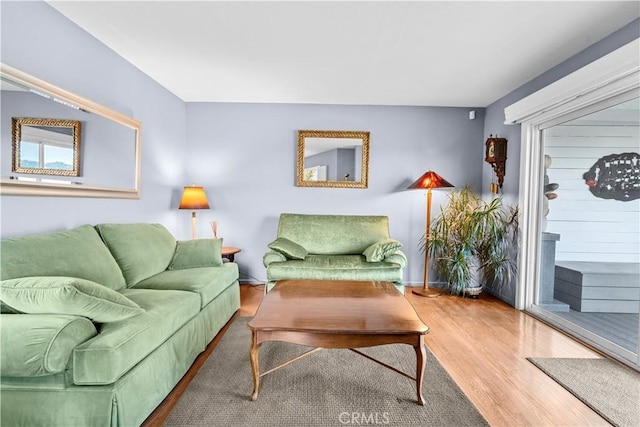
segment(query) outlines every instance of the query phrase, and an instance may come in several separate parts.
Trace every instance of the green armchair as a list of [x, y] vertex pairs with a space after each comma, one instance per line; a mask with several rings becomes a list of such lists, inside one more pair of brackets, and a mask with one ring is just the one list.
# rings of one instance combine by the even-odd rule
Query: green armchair
[[264, 292], [269, 292], [277, 280], [338, 280], [383, 281], [393, 282], [400, 292], [404, 294], [403, 271], [407, 263], [407, 258], [400, 249], [403, 244], [389, 237], [388, 216], [330, 215], [315, 215], [284, 213], [280, 216], [276, 240], [268, 245], [270, 250], [263, 255], [263, 263], [267, 270], [267, 281]]

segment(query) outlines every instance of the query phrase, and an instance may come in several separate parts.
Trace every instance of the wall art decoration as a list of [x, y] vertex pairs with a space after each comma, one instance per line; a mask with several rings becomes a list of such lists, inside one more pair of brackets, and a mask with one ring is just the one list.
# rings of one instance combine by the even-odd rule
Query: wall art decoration
[[594, 196], [605, 199], [612, 199], [622, 201], [630, 201], [640, 198], [640, 153], [628, 152], [627, 153], [613, 154], [605, 156], [597, 160], [595, 164], [588, 171], [583, 174], [583, 178], [590, 191]]

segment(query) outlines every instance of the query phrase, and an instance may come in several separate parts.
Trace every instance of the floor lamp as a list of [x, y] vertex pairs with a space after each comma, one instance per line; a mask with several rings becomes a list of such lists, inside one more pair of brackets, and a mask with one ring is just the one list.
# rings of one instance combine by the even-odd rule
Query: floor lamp
[[425, 243], [425, 256], [424, 265], [423, 288], [411, 290], [413, 293], [424, 297], [436, 297], [440, 295], [440, 293], [436, 291], [431, 291], [428, 286], [429, 264], [429, 255], [428, 248], [430, 236], [431, 211], [432, 189], [455, 187], [436, 173], [429, 170], [408, 187], [408, 189], [427, 189], [426, 200], [426, 220]]
[[192, 239], [196, 239], [196, 210], [201, 209], [210, 209], [203, 187], [193, 186], [184, 187], [179, 209], [188, 209], [192, 210]]

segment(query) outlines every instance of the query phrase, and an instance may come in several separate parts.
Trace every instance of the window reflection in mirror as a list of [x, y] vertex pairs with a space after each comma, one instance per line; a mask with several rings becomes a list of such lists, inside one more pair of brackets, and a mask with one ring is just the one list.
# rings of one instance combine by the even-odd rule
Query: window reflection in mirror
[[318, 187], [361, 188], [367, 188], [369, 140], [369, 132], [351, 131], [324, 131], [302, 130], [298, 132], [298, 149], [297, 186]]
[[13, 157], [12, 166], [12, 172], [31, 174], [50, 175], [80, 176], [80, 121], [30, 118], [12, 118], [13, 133], [12, 138], [12, 153]]
[[[15, 195], [126, 198], [139, 198], [140, 168], [140, 122], [111, 109], [39, 79], [5, 64], [0, 64], [0, 194]], [[70, 144], [68, 140], [69, 128], [73, 137], [73, 151], [69, 151]], [[67, 136], [60, 135], [58, 131], [67, 127]], [[23, 121], [16, 124], [19, 120], [35, 120], [29, 123]]]

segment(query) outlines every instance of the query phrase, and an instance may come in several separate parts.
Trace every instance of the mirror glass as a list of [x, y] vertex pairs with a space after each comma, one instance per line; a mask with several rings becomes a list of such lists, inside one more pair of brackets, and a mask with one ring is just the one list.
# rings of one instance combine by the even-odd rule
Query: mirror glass
[[4, 195], [139, 198], [140, 142], [140, 123], [134, 119], [34, 77], [5, 64], [1, 64], [0, 123], [1, 138], [0, 147], [0, 193]]
[[27, 118], [12, 118], [12, 171], [17, 173], [50, 175], [79, 176], [80, 170], [79, 164], [80, 152], [80, 121], [70, 120]]
[[359, 131], [337, 131], [299, 130], [298, 135], [298, 143], [296, 185], [307, 187], [365, 188], [368, 186], [369, 132]]

